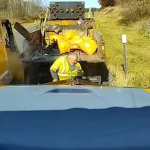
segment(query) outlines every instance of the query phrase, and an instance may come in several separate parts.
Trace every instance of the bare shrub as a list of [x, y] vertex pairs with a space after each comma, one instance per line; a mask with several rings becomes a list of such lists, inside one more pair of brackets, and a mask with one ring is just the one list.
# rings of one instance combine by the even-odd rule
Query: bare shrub
[[134, 22], [140, 20], [145, 17], [148, 17], [150, 14], [150, 0], [120, 0], [120, 3], [123, 9], [122, 13], [123, 19], [129, 22]]
[[44, 6], [42, 5], [42, 1], [40, 0], [25, 0], [27, 1], [21, 0], [0, 0], [0, 18], [6, 18], [12, 21], [17, 20], [15, 19], [22, 20], [26, 20], [26, 19], [30, 21], [31, 20], [37, 19], [39, 15], [40, 12], [44, 10]]
[[116, 2], [116, 0], [98, 0], [99, 3], [103, 8], [111, 6], [115, 6]]

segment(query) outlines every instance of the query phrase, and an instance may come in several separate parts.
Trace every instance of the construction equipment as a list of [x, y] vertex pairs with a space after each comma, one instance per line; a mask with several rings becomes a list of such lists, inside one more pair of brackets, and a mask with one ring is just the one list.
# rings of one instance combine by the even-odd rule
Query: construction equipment
[[[0, 70], [0, 84], [9, 84], [11, 82], [12, 78], [11, 74], [9, 70], [8, 64], [8, 60], [6, 52], [6, 48], [5, 45], [6, 47], [6, 42], [4, 38], [3, 39], [2, 30], [2, 22], [4, 25], [5, 21], [4, 20], [0, 20], [0, 67], [1, 65]], [[8, 46], [8, 41], [7, 44]]]
[[0, 85], [7, 85], [11, 83], [16, 84], [20, 83], [24, 81], [24, 67], [21, 62], [19, 58], [19, 54], [18, 48], [17, 48], [15, 39], [14, 34], [12, 28], [11, 22], [7, 19], [0, 19]]
[[50, 2], [50, 6], [47, 10], [45, 16], [50, 16], [44, 18], [42, 13], [41, 18], [41, 25], [40, 29], [31, 33], [24, 29], [20, 31], [19, 23], [16, 23], [14, 27], [21, 35], [25, 37], [25, 40], [29, 43], [30, 50], [24, 50], [20, 55], [20, 59], [24, 66], [24, 84], [40, 84], [50, 82], [52, 82], [52, 78], [49, 71], [50, 67], [57, 58], [63, 55], [67, 55], [69, 53], [61, 54], [59, 48], [58, 42], [51, 43], [53, 41], [49, 38], [53, 35], [63, 35], [66, 31], [71, 30], [76, 31], [78, 35], [82, 38], [88, 37], [93, 39], [97, 43], [97, 48], [96, 52], [92, 55], [86, 55], [83, 51], [79, 50], [75, 50], [71, 51], [78, 55], [79, 61], [83, 70], [84, 70], [85, 74], [82, 79], [101, 84], [102, 83], [107, 82], [108, 72], [105, 62], [106, 61], [104, 45], [105, 45], [104, 41], [101, 34], [95, 29], [95, 23], [93, 18], [89, 19], [91, 20], [85, 18], [85, 2]]
[[[14, 38], [14, 35], [12, 31], [12, 27], [10, 21], [6, 19], [0, 19], [0, 85], [5, 85], [9, 84], [12, 80], [13, 79], [18, 77], [18, 81], [19, 80], [19, 75], [21, 80], [22, 77], [23, 79], [23, 75], [21, 78], [20, 71], [21, 71], [20, 66], [21, 68], [21, 63], [16, 54], [17, 53], [17, 49]], [[23, 71], [23, 65], [22, 67], [22, 73]]]

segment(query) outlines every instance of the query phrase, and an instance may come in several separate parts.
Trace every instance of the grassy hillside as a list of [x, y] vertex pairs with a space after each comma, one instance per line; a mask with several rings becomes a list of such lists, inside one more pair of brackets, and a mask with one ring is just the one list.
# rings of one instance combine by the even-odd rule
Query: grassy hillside
[[[105, 43], [106, 52], [108, 68], [115, 78], [115, 81], [114, 85], [119, 86], [128, 86], [145, 87], [149, 87], [150, 85], [150, 38], [148, 35], [148, 31], [145, 29], [141, 28], [142, 24], [148, 20], [143, 20], [139, 22], [137, 22], [131, 25], [126, 25], [126, 24], [122, 19], [121, 14], [120, 16], [121, 9], [118, 5], [117, 7], [110, 7], [103, 10], [102, 11], [95, 14], [95, 19], [98, 20], [98, 29], [100, 33], [102, 33]], [[124, 62], [123, 50], [122, 39], [122, 34], [126, 34], [127, 36], [127, 42], [128, 68], [128, 76], [127, 81], [124, 77], [124, 75], [122, 65]]]

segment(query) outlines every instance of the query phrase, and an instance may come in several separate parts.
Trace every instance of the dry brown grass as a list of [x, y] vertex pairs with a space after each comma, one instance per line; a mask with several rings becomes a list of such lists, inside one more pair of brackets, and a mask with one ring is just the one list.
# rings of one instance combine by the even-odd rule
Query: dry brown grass
[[125, 20], [129, 23], [134, 23], [132, 22], [138, 21], [144, 18], [149, 17], [150, 13], [150, 1], [148, 0], [139, 0], [141, 1], [137, 0], [119, 0], [123, 2], [120, 3], [120, 6], [122, 6], [122, 10], [121, 13], [124, 18], [124, 20]]

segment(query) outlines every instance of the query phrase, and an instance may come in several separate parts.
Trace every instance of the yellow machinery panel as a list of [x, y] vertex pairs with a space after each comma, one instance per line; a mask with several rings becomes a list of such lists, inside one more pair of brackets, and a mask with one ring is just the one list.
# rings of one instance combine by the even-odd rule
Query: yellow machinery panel
[[[5, 84], [9, 83], [10, 80], [15, 79], [22, 82], [24, 81], [24, 68], [19, 58], [19, 55], [15, 52], [11, 51], [11, 49], [6, 47], [6, 43], [7, 44], [5, 40], [6, 36], [5, 37], [6, 33], [8, 34], [5, 24], [9, 22], [4, 19], [2, 20], [0, 20], [0, 80], [0, 84]], [[5, 81], [4, 80], [6, 79], [5, 75], [6, 77], [9, 73], [9, 77], [10, 76], [12, 77], [8, 79], [8, 77], [7, 76], [7, 82], [2, 82], [1, 80]], [[4, 26], [1, 25], [4, 24]]]
[[0, 77], [7, 69], [7, 58], [5, 45], [5, 41], [2, 35], [2, 30], [1, 23], [1, 19], [0, 21]]

